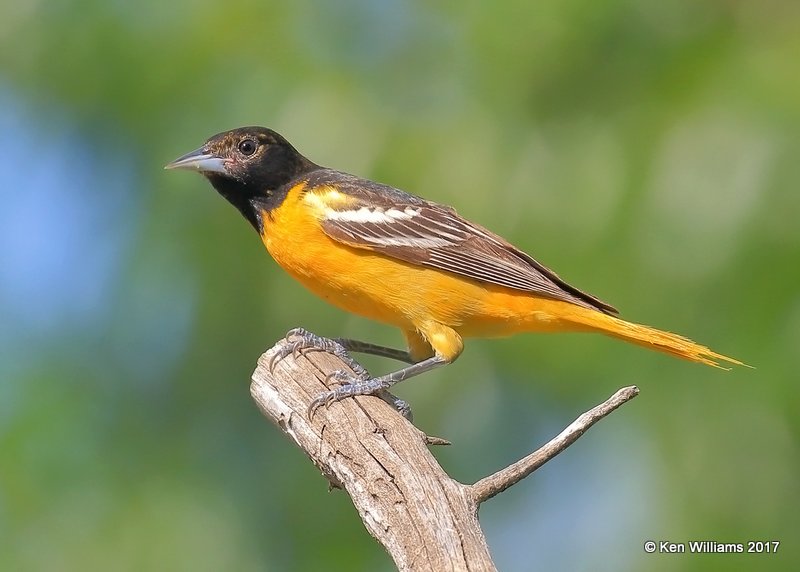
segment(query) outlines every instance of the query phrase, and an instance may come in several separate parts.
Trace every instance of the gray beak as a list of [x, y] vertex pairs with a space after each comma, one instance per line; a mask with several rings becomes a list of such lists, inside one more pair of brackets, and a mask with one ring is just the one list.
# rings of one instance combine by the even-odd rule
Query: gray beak
[[208, 151], [205, 147], [201, 148], [186, 154], [166, 165], [164, 169], [177, 169], [196, 170], [202, 173], [215, 173], [228, 174], [224, 167], [225, 163], [225, 159], [219, 157]]

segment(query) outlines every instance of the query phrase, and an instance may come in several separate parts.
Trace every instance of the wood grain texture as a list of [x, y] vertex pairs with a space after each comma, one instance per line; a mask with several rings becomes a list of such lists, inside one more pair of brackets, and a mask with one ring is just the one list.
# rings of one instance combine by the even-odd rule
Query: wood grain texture
[[324, 381], [334, 370], [350, 371], [340, 359], [330, 354], [315, 351], [289, 355], [275, 364], [273, 372], [269, 367], [274, 353], [291, 342], [283, 340], [262, 355], [252, 377], [251, 393], [262, 413], [271, 420], [307, 455], [334, 487], [344, 489], [350, 496], [366, 528], [386, 548], [400, 571], [496, 571], [477, 517], [479, 504], [508, 489], [567, 448], [595, 423], [638, 394], [636, 386], [622, 388], [604, 402], [581, 415], [563, 431], [534, 452], [472, 485], [462, 484], [449, 477], [428, 450], [431, 440], [380, 398], [369, 396], [350, 398], [319, 409], [311, 421], [307, 414], [310, 402], [327, 388]]
[[305, 414], [314, 396], [327, 389], [323, 381], [331, 371], [348, 368], [338, 358], [321, 352], [309, 352], [301, 356], [290, 355], [276, 364], [273, 372], [269, 372], [269, 364], [277, 345], [262, 356], [252, 377], [251, 394], [262, 412], [278, 426], [311, 460], [335, 487], [343, 488], [350, 496], [367, 529], [388, 551], [400, 571], [488, 571], [495, 570], [484, 536], [477, 519], [477, 506], [467, 486], [454, 481], [443, 470], [427, 448], [425, 435], [380, 399], [373, 397], [357, 397], [320, 409], [310, 422]]

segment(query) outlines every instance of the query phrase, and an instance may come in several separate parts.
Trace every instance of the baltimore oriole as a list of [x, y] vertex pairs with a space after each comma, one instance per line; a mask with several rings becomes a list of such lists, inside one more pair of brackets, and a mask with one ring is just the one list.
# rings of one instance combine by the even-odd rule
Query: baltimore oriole
[[[338, 371], [333, 377], [342, 385], [315, 398], [309, 410], [355, 395], [381, 394], [385, 399], [392, 384], [454, 361], [463, 350], [463, 338], [505, 336], [521, 332], [598, 332], [695, 362], [719, 367], [718, 361], [743, 364], [681, 336], [619, 319], [614, 307], [566, 283], [558, 275], [494, 233], [459, 216], [453, 208], [437, 204], [389, 186], [319, 166], [303, 156], [281, 135], [264, 127], [244, 127], [212, 136], [202, 147], [175, 160], [166, 167], [199, 170], [225, 199], [234, 205], [255, 228], [270, 254], [290, 275], [323, 299], [348, 311], [401, 328], [408, 343], [408, 352], [351, 340], [322, 338], [301, 329], [290, 332], [299, 336], [294, 349], [314, 347], [334, 352], [353, 366], [356, 376]], [[403, 360], [411, 365], [381, 377], [372, 377], [348, 356], [350, 350]], [[406, 405], [398, 400], [395, 404], [403, 411]]]

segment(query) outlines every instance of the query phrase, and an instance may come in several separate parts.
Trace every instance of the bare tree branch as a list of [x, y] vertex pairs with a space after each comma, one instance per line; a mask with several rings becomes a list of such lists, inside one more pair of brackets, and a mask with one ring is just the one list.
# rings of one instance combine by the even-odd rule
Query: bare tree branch
[[638, 395], [639, 389], [635, 386], [629, 386], [620, 389], [607, 400], [601, 404], [582, 414], [558, 435], [536, 451], [503, 469], [477, 482], [470, 487], [470, 491], [476, 504], [481, 503], [504, 491], [532, 473], [537, 469], [563, 451], [573, 443], [598, 421], [609, 414], [628, 401]]
[[319, 352], [309, 352], [295, 358], [290, 355], [276, 364], [273, 374], [269, 370], [269, 362], [277, 346], [262, 356], [252, 378], [251, 393], [262, 412], [274, 422], [299, 446], [335, 487], [344, 488], [351, 497], [367, 529], [389, 552], [399, 570], [418, 571], [465, 570], [495, 570], [477, 516], [477, 511], [467, 487], [453, 480], [443, 471], [426, 446], [426, 436], [379, 398], [370, 397], [349, 399], [318, 410], [310, 423], [306, 413], [311, 400], [326, 388], [323, 381], [331, 371], [348, 368], [337, 357]]
[[278, 362], [271, 373], [269, 366], [272, 356], [288, 341], [281, 341], [261, 357], [252, 378], [251, 393], [262, 413], [274, 422], [311, 460], [334, 486], [347, 491], [367, 529], [388, 551], [400, 571], [490, 571], [495, 570], [477, 515], [479, 504], [511, 486], [566, 448], [593, 424], [639, 392], [635, 387], [624, 388], [604, 403], [582, 415], [555, 439], [528, 457], [470, 486], [462, 484], [449, 477], [428, 450], [427, 445], [434, 442], [380, 399], [368, 396], [349, 399], [318, 410], [311, 422], [306, 415], [308, 405], [325, 387], [326, 375], [337, 369], [348, 369], [336, 356], [321, 352], [308, 352], [298, 356], [290, 355]]

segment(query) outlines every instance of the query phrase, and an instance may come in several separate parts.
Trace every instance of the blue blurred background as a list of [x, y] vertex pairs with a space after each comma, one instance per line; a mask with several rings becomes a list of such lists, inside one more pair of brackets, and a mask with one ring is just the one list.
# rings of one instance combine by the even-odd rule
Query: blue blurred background
[[[618, 306], [627, 318], [682, 333], [757, 367], [721, 373], [596, 336], [524, 336], [498, 341], [471, 340], [457, 364], [401, 385], [422, 429], [455, 442], [434, 452], [452, 476], [469, 483], [526, 454], [622, 385], [639, 384], [642, 394], [525, 482], [485, 505], [480, 515], [497, 564], [502, 570], [796, 570], [800, 564], [800, 400], [796, 391], [800, 335], [800, 161], [800, 3], [792, 1], [545, 0], [538, 2], [405, 2], [394, 0], [263, 2], [124, 2], [24, 0], [0, 4], [0, 502], [0, 570], [392, 570], [391, 560], [367, 534], [345, 494], [333, 492], [305, 457], [259, 415], [248, 394], [249, 377], [260, 354], [292, 326], [398, 346], [400, 334], [328, 307], [304, 291], [273, 263], [246, 222], [197, 175], [162, 171], [163, 165], [221, 130], [248, 124], [273, 126], [314, 161], [388, 183], [458, 208], [461, 213], [502, 234], [579, 286]], [[641, 546], [647, 540], [782, 540], [778, 555], [646, 555]], [[368, 359], [375, 372], [395, 365]]]

